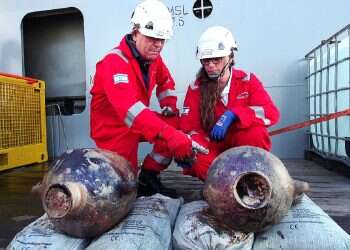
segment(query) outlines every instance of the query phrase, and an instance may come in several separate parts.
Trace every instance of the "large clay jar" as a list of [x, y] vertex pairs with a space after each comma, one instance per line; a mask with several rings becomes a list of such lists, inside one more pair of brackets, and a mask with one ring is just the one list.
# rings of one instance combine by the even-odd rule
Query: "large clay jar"
[[228, 228], [244, 232], [255, 232], [264, 230], [269, 226], [280, 221], [282, 217], [286, 214], [294, 199], [299, 196], [302, 192], [308, 190], [308, 184], [303, 182], [293, 180], [282, 162], [275, 156], [271, 153], [259, 148], [250, 146], [242, 146], [227, 150], [218, 156], [212, 164], [205, 182], [203, 193], [205, 199], [209, 205], [209, 212], [218, 224]]
[[130, 210], [133, 206], [137, 192], [137, 185], [135, 176], [128, 161], [122, 157], [112, 152], [96, 149], [90, 149], [86, 148], [67, 151], [54, 161], [48, 172], [44, 177], [41, 189], [42, 206], [57, 229], [62, 232], [75, 237], [95, 237], [103, 233], [118, 223]]

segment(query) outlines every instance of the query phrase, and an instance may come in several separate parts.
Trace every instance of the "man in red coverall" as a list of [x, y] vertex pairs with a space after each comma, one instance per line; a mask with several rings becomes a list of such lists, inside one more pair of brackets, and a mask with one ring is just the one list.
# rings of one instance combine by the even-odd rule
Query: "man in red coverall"
[[[93, 87], [91, 91], [92, 96], [91, 105], [91, 136], [99, 148], [106, 149], [117, 153], [130, 161], [135, 173], [138, 171], [137, 160], [138, 142], [146, 140], [154, 145], [153, 151], [145, 158], [139, 177], [139, 195], [151, 195], [155, 193], [161, 193], [172, 197], [176, 196], [175, 190], [165, 188], [160, 181], [158, 173], [169, 165], [173, 156], [177, 159], [184, 159], [193, 155], [191, 139], [178, 129], [178, 110], [176, 106], [177, 99], [174, 93], [175, 83], [163, 61], [160, 54], [166, 40], [172, 36], [172, 18], [166, 6], [158, 0], [146, 0], [137, 5], [130, 20], [133, 25], [132, 32], [123, 38], [118, 46], [109, 52], [102, 60], [97, 63]], [[155, 86], [162, 113], [158, 114], [149, 109], [150, 97]]]
[[193, 163], [179, 162], [184, 169], [184, 173], [196, 176], [202, 180], [206, 179], [209, 166], [217, 156], [228, 148], [245, 145], [250, 145], [270, 150], [271, 144], [267, 128], [277, 122], [279, 118], [279, 112], [261, 83], [255, 75], [234, 68], [234, 51], [237, 50], [237, 45], [231, 32], [222, 26], [214, 26], [206, 30], [199, 39], [197, 49], [197, 56], [202, 65], [197, 75], [196, 81], [190, 85], [186, 94], [181, 120], [181, 128], [185, 133], [189, 134], [194, 141], [209, 149], [209, 155], [198, 153]]

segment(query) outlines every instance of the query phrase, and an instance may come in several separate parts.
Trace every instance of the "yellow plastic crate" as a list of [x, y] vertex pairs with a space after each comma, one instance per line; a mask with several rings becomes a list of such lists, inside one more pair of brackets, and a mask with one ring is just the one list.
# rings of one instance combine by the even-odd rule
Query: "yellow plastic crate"
[[45, 83], [39, 80], [0, 73], [0, 171], [29, 164], [47, 161], [48, 157], [47, 148], [46, 121], [45, 104]]

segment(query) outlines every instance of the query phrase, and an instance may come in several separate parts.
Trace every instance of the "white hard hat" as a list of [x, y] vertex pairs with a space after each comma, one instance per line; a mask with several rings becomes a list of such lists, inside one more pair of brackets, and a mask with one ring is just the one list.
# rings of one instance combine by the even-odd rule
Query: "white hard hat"
[[222, 57], [230, 55], [233, 51], [238, 49], [236, 42], [232, 34], [229, 30], [224, 27], [220, 26], [214, 26], [207, 29], [201, 36], [198, 42], [197, 47], [196, 55], [198, 59], [212, 58], [217, 57]]
[[140, 25], [139, 30], [143, 35], [156, 38], [163, 39], [169, 39], [173, 34], [173, 20], [171, 15], [167, 7], [159, 0], [144, 0], [136, 6], [131, 18], [131, 22], [135, 25]]

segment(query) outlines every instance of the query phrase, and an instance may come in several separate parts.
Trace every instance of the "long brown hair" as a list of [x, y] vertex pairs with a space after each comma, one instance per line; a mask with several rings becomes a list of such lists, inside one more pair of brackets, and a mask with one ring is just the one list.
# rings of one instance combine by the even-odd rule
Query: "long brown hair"
[[201, 94], [200, 103], [200, 109], [201, 125], [205, 131], [210, 131], [216, 122], [215, 117], [215, 106], [218, 99], [220, 95], [218, 85], [218, 81], [210, 79], [207, 74], [204, 68], [205, 67], [201, 67], [197, 74], [197, 79], [199, 80], [200, 96]]

